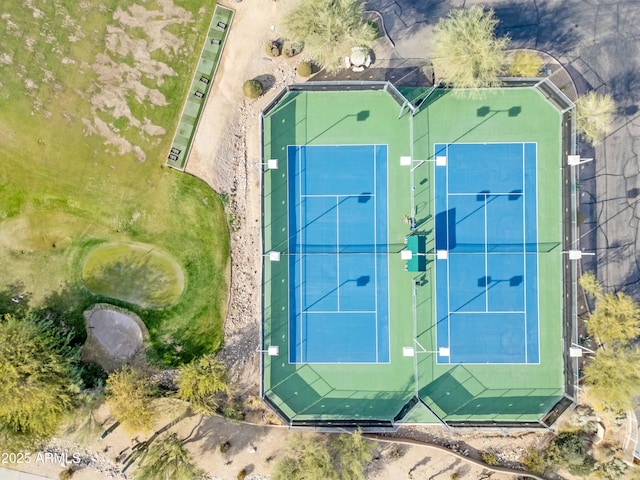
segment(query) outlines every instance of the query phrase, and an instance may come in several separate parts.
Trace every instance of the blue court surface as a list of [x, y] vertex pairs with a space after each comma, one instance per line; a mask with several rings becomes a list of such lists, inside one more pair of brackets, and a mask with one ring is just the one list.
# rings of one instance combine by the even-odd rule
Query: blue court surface
[[437, 347], [450, 347], [450, 357], [438, 356], [438, 363], [539, 363], [538, 304], [537, 187], [536, 171], [537, 149], [536, 143], [499, 143], [495, 144], [436, 144], [435, 189], [435, 235], [436, 251], [440, 252], [436, 261], [436, 289]]
[[389, 362], [387, 200], [387, 145], [342, 145], [338, 146], [288, 146], [289, 250], [289, 305], [290, 309], [289, 338], [289, 361], [295, 363], [382, 363]]

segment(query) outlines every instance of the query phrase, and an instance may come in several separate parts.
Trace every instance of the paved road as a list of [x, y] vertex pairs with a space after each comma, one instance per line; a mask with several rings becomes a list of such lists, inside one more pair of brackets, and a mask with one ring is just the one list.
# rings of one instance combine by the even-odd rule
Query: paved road
[[596, 249], [598, 255], [583, 263], [584, 270], [597, 270], [598, 279], [608, 288], [625, 291], [640, 300], [639, 236], [640, 224], [640, 168], [636, 151], [640, 149], [640, 2], [636, 0], [492, 0], [369, 0], [367, 7], [382, 12], [387, 30], [401, 56], [412, 58], [429, 58], [430, 34], [436, 21], [453, 7], [483, 4], [491, 6], [500, 20], [498, 33], [510, 35], [513, 47], [537, 48], [553, 55], [566, 66], [581, 94], [591, 89], [612, 94], [619, 106], [614, 133], [593, 152], [584, 145], [579, 146], [582, 156], [595, 156], [596, 162], [581, 167], [581, 210], [585, 216], [585, 223], [581, 229], [582, 247], [585, 251]]
[[0, 478], [3, 480], [51, 480], [55, 477], [44, 477], [40, 476], [0, 467]]

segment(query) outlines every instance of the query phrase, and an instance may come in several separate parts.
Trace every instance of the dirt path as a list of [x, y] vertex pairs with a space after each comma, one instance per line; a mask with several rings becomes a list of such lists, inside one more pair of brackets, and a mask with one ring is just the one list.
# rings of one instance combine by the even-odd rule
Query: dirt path
[[[217, 191], [228, 196], [231, 234], [231, 293], [225, 329], [225, 347], [223, 355], [232, 372], [232, 380], [240, 391], [257, 395], [259, 382], [259, 358], [256, 350], [259, 345], [259, 322], [260, 268], [259, 194], [260, 146], [259, 112], [273, 95], [294, 78], [293, 62], [287, 63], [282, 57], [275, 60], [266, 57], [263, 46], [267, 40], [278, 38], [277, 17], [296, 0], [282, 0], [277, 2], [265, 2], [261, 0], [246, 0], [240, 3], [229, 3], [235, 14], [216, 77], [198, 128], [186, 170], [204, 180]], [[257, 76], [270, 79], [266, 84], [269, 89], [259, 100], [247, 101], [242, 94], [243, 81]]]

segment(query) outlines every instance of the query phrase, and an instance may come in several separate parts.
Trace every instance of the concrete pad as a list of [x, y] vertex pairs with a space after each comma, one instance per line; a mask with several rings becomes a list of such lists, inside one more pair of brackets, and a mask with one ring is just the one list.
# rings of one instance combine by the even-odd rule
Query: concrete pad
[[87, 328], [87, 339], [83, 347], [82, 358], [86, 361], [92, 361], [98, 364], [107, 371], [115, 370], [129, 361], [140, 351], [144, 340], [148, 335], [146, 327], [140, 318], [133, 312], [108, 304], [97, 304], [91, 309], [84, 312], [84, 316]]

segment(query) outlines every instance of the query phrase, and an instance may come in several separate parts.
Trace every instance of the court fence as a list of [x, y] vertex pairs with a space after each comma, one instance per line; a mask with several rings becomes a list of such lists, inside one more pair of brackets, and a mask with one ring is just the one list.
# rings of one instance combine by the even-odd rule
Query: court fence
[[[563, 325], [564, 395], [544, 417], [537, 422], [499, 421], [440, 421], [445, 428], [460, 427], [549, 428], [567, 410], [575, 407], [579, 399], [579, 360], [570, 356], [570, 347], [578, 343], [578, 285], [579, 263], [569, 259], [569, 255], [563, 255]], [[562, 141], [562, 213], [563, 252], [579, 248], [579, 232], [577, 218], [578, 207], [577, 192], [579, 185], [575, 168], [568, 165], [568, 155], [575, 155], [577, 147], [575, 105], [560, 89], [547, 78], [501, 78], [502, 87], [535, 87], [562, 115], [561, 135]], [[291, 428], [302, 427], [320, 432], [350, 431], [361, 428], [363, 432], [396, 431], [416, 404], [421, 403], [433, 413], [432, 409], [415, 394], [398, 412], [392, 420], [335, 419], [299, 420], [290, 417], [273, 401], [266, 395], [264, 381], [264, 356], [260, 354], [260, 396], [280, 421]], [[407, 107], [413, 114], [421, 104], [410, 102], [390, 81], [308, 81], [310, 82], [288, 84], [270, 101], [260, 113], [260, 131], [264, 132], [264, 117], [289, 93], [295, 91], [358, 91], [383, 90], [388, 92], [400, 107], [400, 115]], [[265, 301], [263, 288], [261, 297], [260, 348], [263, 352], [265, 345], [264, 320], [264, 309]], [[264, 184], [261, 174], [260, 179], [261, 202], [260, 209], [263, 210]], [[260, 245], [264, 247], [264, 224], [260, 230]], [[264, 162], [264, 145], [261, 141], [261, 158]], [[264, 265], [261, 273], [263, 286], [265, 281]]]

